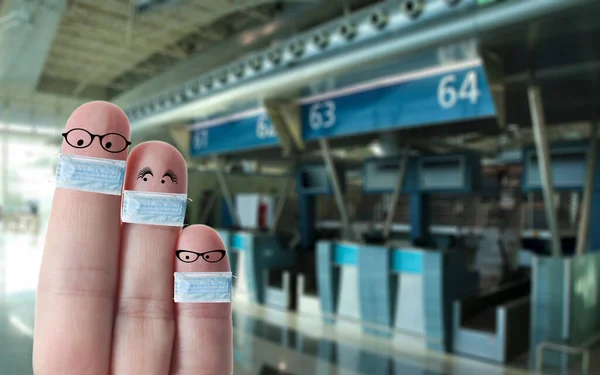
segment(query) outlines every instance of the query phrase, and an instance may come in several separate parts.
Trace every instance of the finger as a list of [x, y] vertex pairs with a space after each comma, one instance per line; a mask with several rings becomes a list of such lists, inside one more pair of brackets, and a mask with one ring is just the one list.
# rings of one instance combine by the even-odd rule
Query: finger
[[[57, 188], [54, 195], [38, 283], [34, 340], [33, 363], [35, 374], [106, 374], [109, 370], [114, 297], [116, 293], [120, 230], [120, 196], [101, 194]], [[127, 117], [118, 107], [106, 102], [92, 102], [83, 105], [74, 111], [67, 123], [66, 129], [83, 128], [94, 134], [118, 133], [129, 139], [130, 129]], [[60, 153], [109, 159], [126, 160], [127, 150], [117, 153], [109, 153], [103, 149], [95, 138], [89, 147], [77, 149], [63, 142]]]
[[[176, 332], [171, 373], [175, 375], [210, 374], [220, 375], [232, 374], [232, 329], [231, 302], [227, 303], [177, 303], [175, 307], [176, 311]], [[194, 225], [186, 228], [181, 232], [177, 246], [177, 250], [190, 250], [197, 253], [205, 253], [209, 251], [225, 249], [223, 242], [215, 230], [207, 226], [201, 225]], [[186, 263], [178, 259], [175, 260], [177, 272], [230, 272], [230, 267], [227, 255], [215, 263], [209, 263], [205, 259], [210, 260], [213, 254], [208, 254], [191, 263]], [[179, 257], [185, 259], [182, 252]], [[218, 252], [213, 255], [218, 257]]]
[[[181, 227], [123, 223], [122, 230], [119, 294], [114, 330], [112, 374], [156, 374], [163, 375], [169, 372], [175, 326], [173, 312], [173, 253]], [[168, 193], [187, 193], [187, 168], [183, 157], [173, 146], [162, 142], [146, 142], [135, 147], [128, 158], [125, 190], [146, 191]]]

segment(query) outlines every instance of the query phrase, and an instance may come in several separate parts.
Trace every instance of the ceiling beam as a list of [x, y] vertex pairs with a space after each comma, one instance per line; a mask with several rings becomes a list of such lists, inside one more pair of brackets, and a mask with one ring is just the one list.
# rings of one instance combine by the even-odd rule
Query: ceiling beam
[[[180, 52], [164, 50], [163, 47], [157, 49], [157, 45], [163, 45], [152, 40], [135, 39], [129, 47], [124, 42], [125, 34], [116, 33], [99, 29], [95, 29], [89, 25], [85, 24], [70, 24], [61, 26], [61, 33], [56, 37], [60, 40], [79, 37], [90, 44], [102, 44], [103, 48], [121, 51], [131, 50], [142, 55], [149, 56], [155, 53], [160, 53], [178, 59], [186, 58], [186, 54]], [[166, 42], [164, 45], [169, 45]]]
[[14, 0], [5, 4], [4, 10], [21, 11], [27, 10], [32, 21], [22, 23], [11, 29], [5, 29], [0, 32], [0, 76], [0, 84], [18, 83], [22, 86], [27, 86], [29, 90], [35, 90], [44, 69], [44, 65], [49, 53], [54, 38], [65, 13], [67, 0], [47, 0], [43, 2], [37, 2], [33, 6], [23, 0]]
[[[125, 15], [121, 15], [113, 13], [108, 13], [99, 9], [95, 9], [76, 2], [69, 8], [67, 15], [69, 20], [74, 21], [84, 18], [84, 22], [93, 21], [105, 27], [109, 25], [113, 28], [119, 29], [125, 32], [129, 18]], [[135, 33], [146, 33], [159, 34], [168, 39], [174, 38], [186, 33], [189, 28], [194, 26], [187, 24], [175, 26], [169, 22], [155, 23], [149, 23], [146, 21], [139, 21], [136, 17], [135, 24]]]

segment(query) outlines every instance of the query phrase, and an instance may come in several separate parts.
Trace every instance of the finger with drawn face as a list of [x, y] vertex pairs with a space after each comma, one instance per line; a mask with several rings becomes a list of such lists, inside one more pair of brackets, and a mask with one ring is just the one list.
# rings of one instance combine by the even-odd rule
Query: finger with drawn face
[[[232, 374], [232, 329], [231, 302], [226, 303], [176, 303], [176, 331], [171, 374]], [[192, 225], [184, 229], [179, 236], [175, 258], [175, 272], [230, 272], [230, 267], [224, 244], [217, 232], [208, 226], [200, 225]]]
[[[54, 194], [37, 289], [36, 314], [34, 333], [33, 366], [35, 374], [108, 374], [111, 351], [114, 299], [117, 290], [120, 237], [120, 196], [95, 193], [85, 191], [57, 188]], [[116, 106], [105, 102], [89, 102], [76, 109], [67, 122], [60, 153], [124, 161], [127, 156], [130, 132], [129, 122], [123, 111]]]
[[[117, 304], [114, 332], [112, 367], [112, 374], [152, 374], [163, 375], [169, 372], [175, 327], [173, 309], [173, 251], [182, 227], [128, 223], [124, 222], [122, 226], [119, 294]], [[125, 191], [130, 190], [148, 192], [187, 194], [187, 167], [184, 159], [176, 148], [164, 142], [145, 142], [134, 148], [128, 158], [125, 185]]]

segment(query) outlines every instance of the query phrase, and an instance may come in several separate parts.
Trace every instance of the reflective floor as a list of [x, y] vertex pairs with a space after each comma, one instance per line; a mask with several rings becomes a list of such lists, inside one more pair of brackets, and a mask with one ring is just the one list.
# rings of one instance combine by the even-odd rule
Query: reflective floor
[[[524, 364], [526, 359], [517, 362], [509, 368], [464, 358], [442, 355], [425, 351], [421, 340], [409, 337], [395, 340], [389, 340], [363, 335], [355, 324], [349, 323], [336, 327], [323, 325], [316, 316], [303, 316], [236, 302], [233, 309], [235, 374], [385, 374], [411, 375], [464, 374], [468, 375], [527, 374]], [[31, 361], [35, 295], [35, 289], [43, 245], [43, 236], [26, 234], [0, 233], [0, 288], [3, 292], [0, 297], [0, 373], [8, 375], [32, 374]], [[593, 361], [598, 361], [598, 355], [592, 355]]]

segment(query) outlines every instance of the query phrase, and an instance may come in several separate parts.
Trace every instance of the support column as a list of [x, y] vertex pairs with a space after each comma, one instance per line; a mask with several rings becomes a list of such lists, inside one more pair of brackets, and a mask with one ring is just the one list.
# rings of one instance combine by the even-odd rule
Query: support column
[[590, 143], [588, 149], [586, 168], [586, 180], [584, 188], [584, 193], [582, 201], [582, 207], [580, 220], [578, 228], [576, 254], [581, 255], [586, 251], [588, 243], [590, 216], [593, 190], [594, 190], [597, 153], [598, 146], [596, 137], [597, 131], [597, 122], [590, 123]]
[[9, 179], [8, 175], [9, 161], [9, 123], [9, 102], [7, 101], [3, 103], [2, 114], [0, 118], [0, 128], [7, 130], [2, 134], [1, 147], [2, 153], [0, 157], [0, 176], [2, 192], [0, 205], [3, 206], [4, 212], [4, 217], [6, 217], [6, 207], [8, 200], [8, 187]]
[[398, 203], [399, 198], [403, 188], [405, 179], [409, 155], [409, 149], [405, 148], [403, 155], [402, 160], [400, 164], [399, 174], [396, 183], [387, 216], [385, 222], [383, 230], [383, 235], [386, 240], [389, 239], [390, 234]]
[[301, 245], [303, 249], [309, 249], [314, 247], [316, 235], [315, 225], [316, 219], [316, 197], [302, 194], [299, 197], [300, 212], [299, 229], [301, 236]]
[[283, 210], [285, 206], [286, 201], [290, 194], [294, 185], [294, 176], [293, 171], [295, 170], [295, 166], [292, 166], [290, 175], [286, 179], [285, 185], [284, 186], [280, 193], [275, 211], [272, 225], [270, 229], [270, 234], [273, 235], [276, 233]]
[[340, 185], [329, 146], [327, 139], [319, 139], [319, 143], [324, 161], [330, 180], [333, 190], [334, 196], [342, 224], [342, 238], [350, 240], [358, 240], [352, 230], [348, 214], [346, 208]]
[[555, 193], [554, 184], [551, 167], [549, 147], [548, 143], [545, 118], [541, 95], [539, 88], [535, 86], [530, 86], [528, 90], [528, 96], [536, 148], [537, 153], [538, 167], [540, 172], [546, 217], [551, 238], [551, 252], [553, 256], [562, 256], [562, 250], [561, 241], [559, 233], [558, 222], [554, 201]]
[[[592, 195], [590, 207], [590, 223], [596, 223], [600, 222], [600, 191], [597, 190], [592, 192]], [[592, 230], [588, 232], [588, 247], [590, 251], [600, 251], [600, 230]]]
[[428, 194], [420, 193], [413, 193], [410, 197], [410, 223], [411, 227], [410, 238], [412, 242], [418, 239], [427, 237], [429, 233], [430, 219], [430, 198]]
[[213, 159], [215, 165], [215, 169], [222, 193], [226, 202], [227, 208], [230, 214], [235, 226], [239, 227], [241, 225], [241, 221], [234, 203], [233, 198], [226, 181], [221, 162], [217, 156], [214, 156]]

